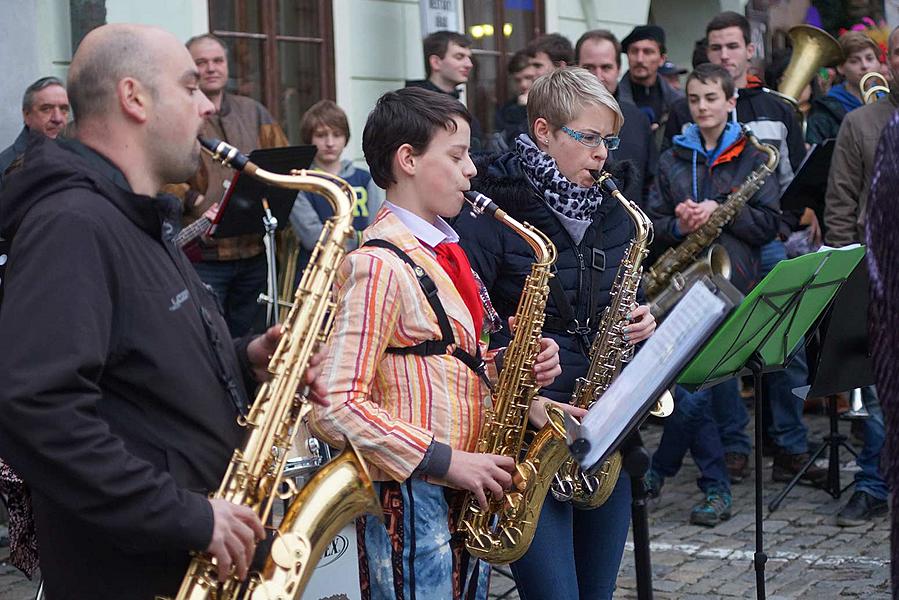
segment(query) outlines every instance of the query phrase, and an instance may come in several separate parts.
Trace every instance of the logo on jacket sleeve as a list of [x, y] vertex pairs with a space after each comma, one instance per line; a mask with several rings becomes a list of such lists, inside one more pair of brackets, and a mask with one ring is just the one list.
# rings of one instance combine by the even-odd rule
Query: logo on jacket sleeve
[[181, 308], [184, 302], [185, 302], [189, 299], [190, 295], [187, 289], [184, 289], [173, 297], [171, 299], [171, 304], [169, 308], [170, 311], [175, 311]]

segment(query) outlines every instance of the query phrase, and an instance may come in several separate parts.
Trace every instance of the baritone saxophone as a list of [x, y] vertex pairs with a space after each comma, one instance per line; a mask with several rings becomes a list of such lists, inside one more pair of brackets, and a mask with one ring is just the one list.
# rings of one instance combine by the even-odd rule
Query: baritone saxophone
[[540, 347], [544, 311], [549, 292], [548, 283], [556, 258], [555, 246], [547, 236], [532, 226], [520, 223], [501, 210], [488, 198], [475, 192], [466, 192], [465, 196], [476, 214], [488, 213], [511, 229], [529, 244], [536, 256], [515, 313], [516, 322], [513, 337], [505, 353], [498, 382], [492, 394], [492, 407], [487, 413], [486, 422], [479, 439], [478, 452], [511, 457], [515, 461], [512, 488], [497, 499], [491, 499], [487, 510], [482, 509], [472, 493], [467, 494], [458, 527], [465, 537], [467, 550], [473, 555], [490, 563], [503, 564], [517, 560], [526, 552], [534, 536], [537, 520], [552, 478], [568, 454], [562, 410], [547, 405], [548, 424], [529, 445], [525, 457], [521, 456], [529, 410], [537, 391], [536, 378], [533, 369]]
[[324, 197], [334, 209], [334, 216], [327, 220], [294, 296], [293, 304], [282, 324], [282, 336], [267, 368], [272, 377], [260, 387], [248, 416], [240, 418], [248, 433], [242, 446], [236, 449], [218, 491], [212, 496], [251, 508], [264, 524], [270, 516], [273, 501], [294, 499], [276, 534], [264, 571], [250, 574], [247, 587], [233, 574], [223, 583], [218, 582], [215, 560], [205, 552], [194, 555], [177, 595], [176, 600], [215, 600], [285, 598], [298, 598], [327, 544], [344, 525], [365, 512], [382, 515], [365, 463], [348, 442], [342, 455], [319, 470], [298, 493], [292, 482], [283, 478], [284, 467], [299, 424], [312, 407], [297, 393], [316, 348], [328, 338], [334, 305], [331, 291], [337, 268], [345, 253], [345, 242], [352, 234], [352, 207], [356, 197], [351, 187], [341, 179], [322, 172], [294, 171], [286, 176], [261, 169], [233, 147], [222, 141], [199, 139], [203, 149], [224, 164], [273, 186], [316, 193]]
[[[586, 375], [576, 380], [571, 404], [587, 410], [606, 391], [625, 363], [632, 358], [634, 348], [624, 338], [623, 328], [629, 323], [627, 316], [637, 304], [637, 293], [641, 282], [642, 264], [653, 238], [653, 223], [636, 204], [623, 196], [607, 171], [596, 176], [597, 184], [620, 203], [635, 227], [635, 235], [626, 249], [610, 293], [610, 303], [603, 313], [590, 352], [590, 363]], [[590, 509], [600, 507], [611, 494], [618, 480], [622, 464], [621, 452], [615, 452], [592, 474], [585, 473], [572, 458], [568, 458], [552, 482], [552, 494], [561, 502], [570, 501], [578, 509]], [[667, 416], [673, 411], [673, 402], [667, 391], [651, 412], [658, 416]]]

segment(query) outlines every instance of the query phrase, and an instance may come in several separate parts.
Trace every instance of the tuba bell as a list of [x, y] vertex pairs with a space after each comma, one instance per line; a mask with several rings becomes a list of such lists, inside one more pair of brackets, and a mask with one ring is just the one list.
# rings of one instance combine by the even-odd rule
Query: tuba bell
[[790, 61], [783, 75], [776, 91], [770, 89], [766, 90], [788, 102], [794, 109], [805, 132], [805, 118], [800, 109], [799, 98], [803, 90], [811, 81], [820, 68], [838, 66], [844, 59], [842, 50], [836, 39], [822, 29], [809, 25], [796, 25], [788, 31], [793, 51]]

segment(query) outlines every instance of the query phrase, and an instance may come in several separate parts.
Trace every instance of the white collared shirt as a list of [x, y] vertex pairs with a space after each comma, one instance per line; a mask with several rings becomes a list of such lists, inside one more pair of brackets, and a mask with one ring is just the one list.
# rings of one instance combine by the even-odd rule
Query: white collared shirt
[[431, 223], [410, 211], [394, 204], [386, 199], [384, 204], [410, 231], [414, 236], [429, 247], [434, 248], [441, 243], [458, 243], [460, 237], [439, 215], [435, 222]]

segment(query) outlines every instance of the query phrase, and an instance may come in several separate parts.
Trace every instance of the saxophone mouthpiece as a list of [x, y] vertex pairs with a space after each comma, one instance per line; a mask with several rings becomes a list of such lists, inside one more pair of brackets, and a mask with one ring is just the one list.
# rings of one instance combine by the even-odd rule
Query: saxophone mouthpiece
[[611, 195], [619, 192], [618, 188], [611, 176], [608, 172], [591, 171], [591, 173], [595, 173], [594, 177], [596, 181], [605, 192]]
[[490, 198], [476, 191], [471, 190], [463, 193], [465, 199], [471, 206], [472, 216], [478, 216], [486, 213], [492, 216], [496, 216], [496, 213], [499, 208]]
[[233, 146], [215, 138], [205, 138], [201, 136], [196, 136], [202, 149], [212, 156], [213, 159], [220, 162], [224, 165], [232, 168], [238, 171], [242, 171], [246, 166], [250, 159]]

